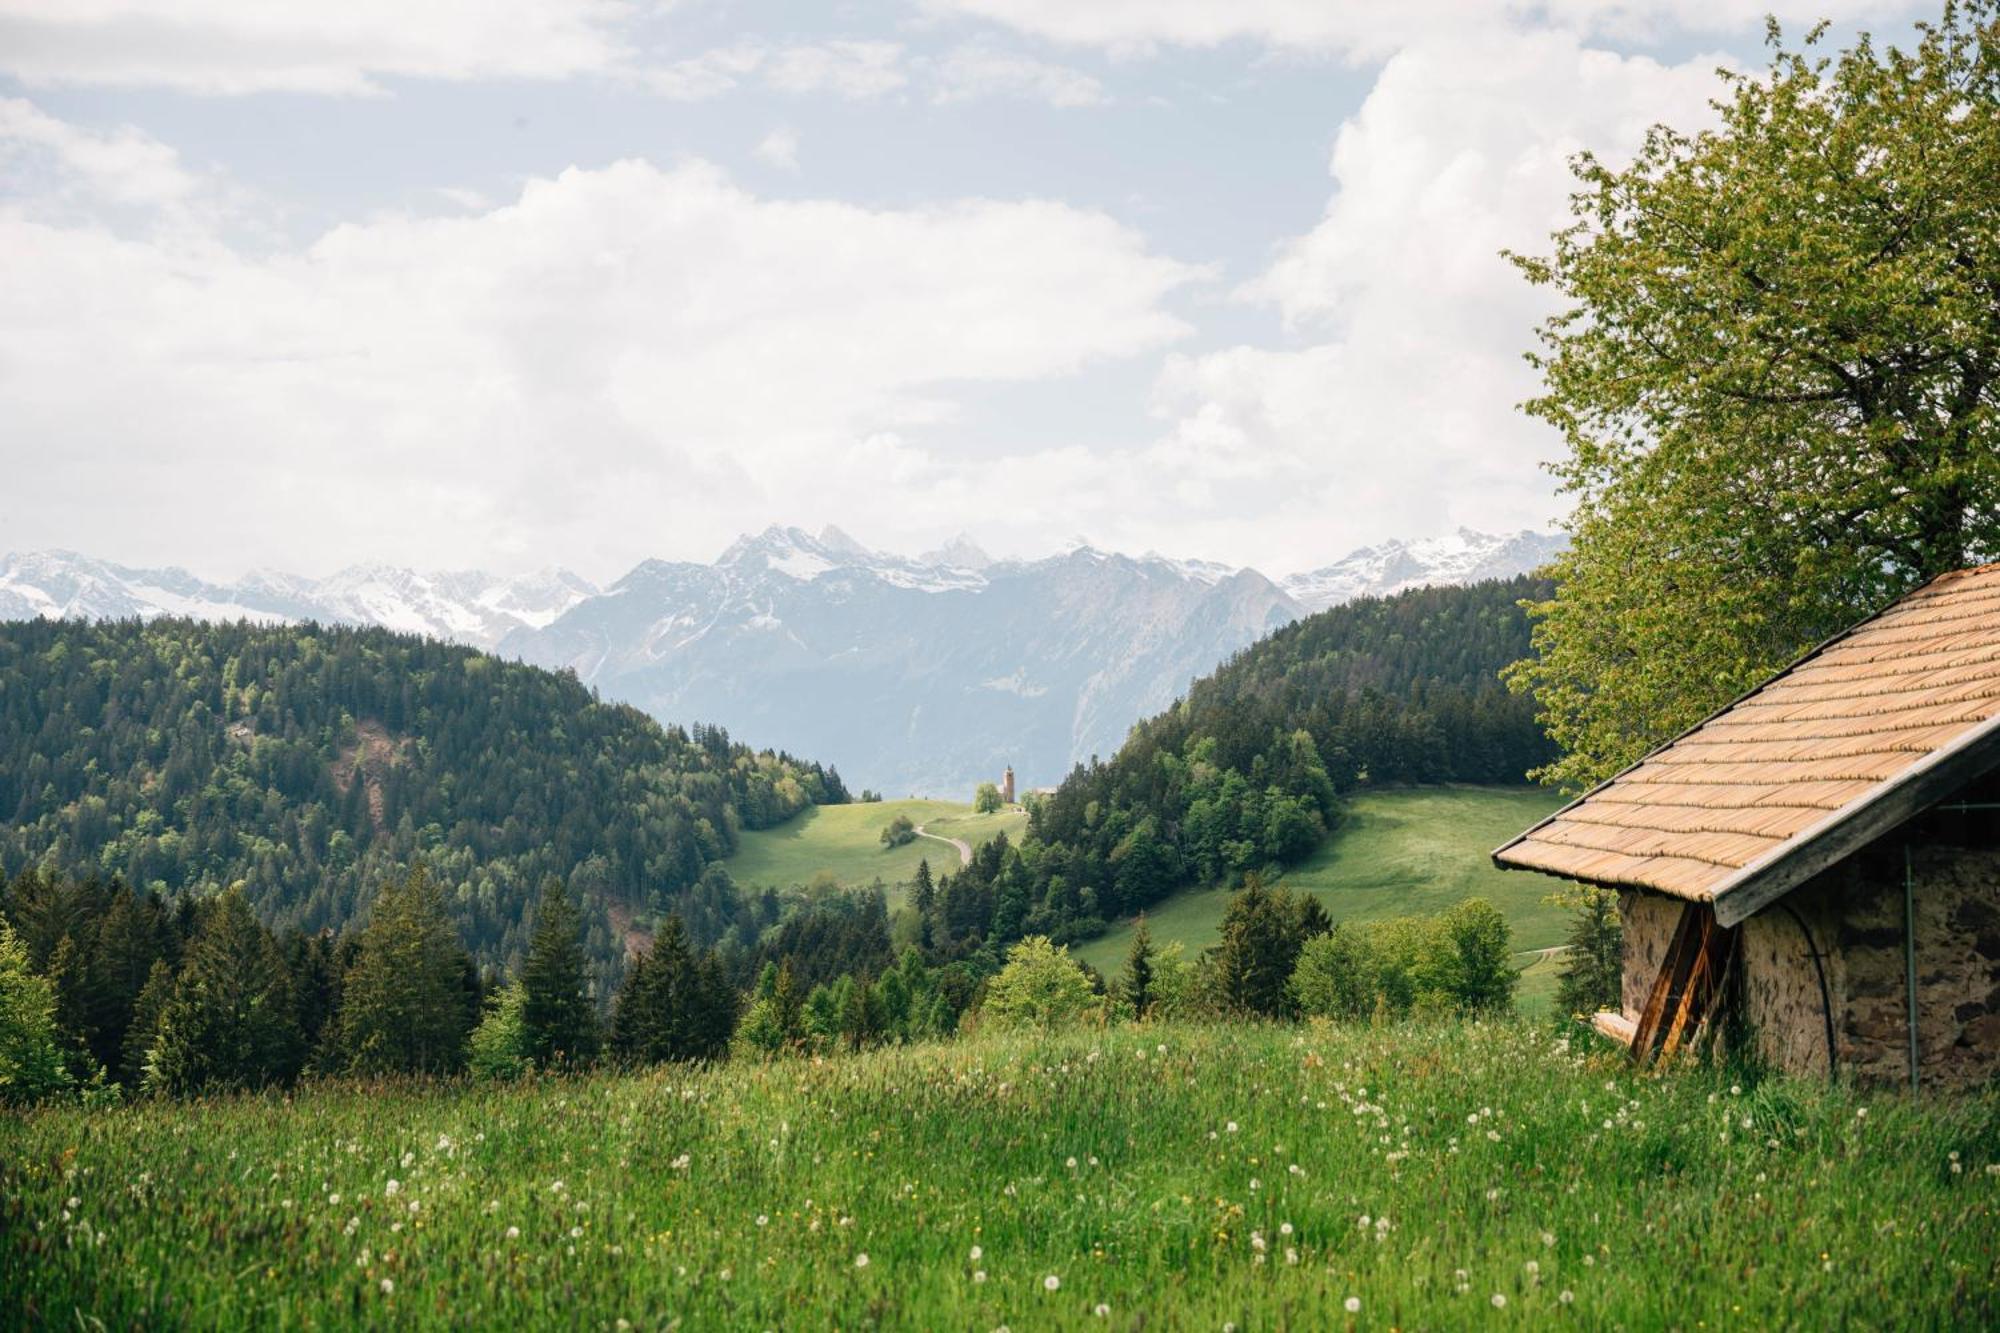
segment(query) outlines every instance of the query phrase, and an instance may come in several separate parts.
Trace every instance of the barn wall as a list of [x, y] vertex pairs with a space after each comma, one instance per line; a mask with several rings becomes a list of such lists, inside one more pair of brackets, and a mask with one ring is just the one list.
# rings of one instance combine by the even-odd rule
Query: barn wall
[[[1913, 855], [1918, 1021], [1918, 1070], [1926, 1086], [1953, 1087], [1983, 1082], [2000, 1073], [2000, 851], [1922, 845]], [[1904, 931], [1903, 861], [1900, 846], [1886, 846], [1843, 867], [1832, 895], [1842, 906], [1837, 946], [1843, 971], [1841, 1041], [1844, 1070], [1865, 1082], [1908, 1082], [1908, 1020]]]
[[1643, 891], [1621, 890], [1619, 906], [1623, 940], [1622, 1005], [1625, 1016], [1636, 1019], [1643, 1009], [1672, 939], [1685, 904], [1681, 900]]
[[[1929, 845], [1914, 852], [1920, 1077], [1930, 1087], [1963, 1087], [2000, 1077], [2000, 850]], [[1886, 841], [1802, 886], [1784, 901], [1803, 921], [1823, 956], [1841, 1077], [1875, 1084], [1907, 1084], [1908, 1050], [1902, 847]], [[1738, 961], [1743, 1027], [1755, 1055], [1768, 1065], [1796, 1075], [1825, 1077], [1827, 1067], [1826, 1023], [1819, 981], [1799, 922], [1775, 904], [1742, 924]], [[1628, 891], [1620, 895], [1625, 931], [1623, 1011], [1635, 1018], [1643, 1007], [1685, 903], [1654, 893]]]

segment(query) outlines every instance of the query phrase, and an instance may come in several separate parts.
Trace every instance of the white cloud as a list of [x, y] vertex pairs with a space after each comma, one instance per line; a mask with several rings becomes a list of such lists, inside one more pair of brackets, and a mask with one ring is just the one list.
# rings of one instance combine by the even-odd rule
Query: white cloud
[[606, 574], [645, 554], [707, 552], [777, 516], [838, 516], [888, 535], [906, 531], [932, 480], [991, 471], [985, 459], [953, 464], [924, 443], [959, 412], [952, 385], [1040, 381], [1168, 346], [1188, 330], [1162, 303], [1196, 275], [1105, 216], [1053, 203], [979, 201], [902, 210], [759, 199], [700, 162], [671, 170], [629, 161], [530, 181], [512, 204], [470, 216], [381, 218], [337, 227], [304, 249], [249, 254], [209, 237], [129, 237], [0, 209], [0, 473], [10, 477], [0, 521], [16, 545], [77, 544], [76, 532], [103, 534], [109, 556], [182, 559], [226, 572], [257, 561], [320, 569], [362, 555], [424, 564], [573, 562]]
[[958, 45], [936, 60], [931, 72], [934, 85], [933, 100], [943, 103], [999, 96], [1038, 101], [1060, 108], [1095, 106], [1110, 100], [1099, 80], [1081, 71], [981, 42]]
[[238, 94], [274, 90], [356, 95], [379, 91], [381, 78], [560, 78], [615, 69], [629, 56], [620, 27], [635, 11], [626, 0], [351, 0], [319, 4], [264, 0], [0, 0], [0, 69], [33, 86], [61, 84], [156, 86], [209, 94]]
[[796, 170], [798, 165], [799, 136], [792, 128], [780, 125], [768, 132], [752, 150], [753, 156], [769, 165], [788, 171]]
[[1769, 12], [1789, 23], [1899, 16], [1927, 6], [1916, 0], [1400, 0], [1396, 3], [1364, 3], [1336, 0], [1114, 0], [922, 0], [928, 10], [980, 17], [1054, 41], [1107, 48], [1125, 54], [1140, 54], [1156, 46], [1211, 47], [1234, 41], [1369, 60], [1380, 59], [1409, 44], [1479, 30], [1499, 31], [1547, 24], [1577, 32], [1651, 36], [1666, 32], [1726, 33], [1753, 27]]
[[108, 132], [97, 132], [50, 117], [25, 99], [0, 98], [0, 163], [7, 167], [8, 194], [42, 206], [83, 195], [91, 201], [118, 206], [170, 207], [185, 204], [203, 187], [199, 178], [183, 166], [176, 150], [130, 125]]
[[825, 42], [769, 46], [752, 41], [739, 42], [644, 72], [640, 81], [657, 94], [680, 100], [704, 100], [734, 91], [755, 79], [773, 90], [794, 95], [826, 94], [856, 101], [873, 99], [897, 91], [909, 82], [903, 46], [887, 41], [833, 40]]
[[901, 88], [909, 81], [903, 67], [903, 47], [895, 42], [863, 40], [836, 40], [823, 43], [787, 46], [774, 53], [765, 72], [772, 87], [795, 95], [825, 92], [856, 100], [879, 96]]
[[659, 95], [686, 101], [705, 100], [734, 90], [765, 63], [766, 52], [759, 46], [747, 42], [705, 51], [698, 55], [647, 70], [641, 79], [644, 84]]
[[1567, 34], [1541, 33], [1412, 47], [1391, 58], [1359, 112], [1340, 130], [1330, 165], [1337, 189], [1319, 226], [1289, 243], [1245, 294], [1274, 304], [1303, 341], [1290, 347], [1245, 347], [1170, 359], [1158, 389], [1158, 406], [1173, 422], [1153, 456], [1184, 480], [1191, 501], [1246, 504], [1245, 482], [1288, 496], [1293, 516], [1262, 523], [1259, 539], [1275, 551], [1310, 549], [1310, 533], [1328, 527], [1369, 537], [1440, 530], [1464, 522], [1487, 525], [1544, 522], [1555, 506], [1538, 464], [1557, 447], [1551, 433], [1515, 409], [1536, 387], [1521, 357], [1548, 305], [1498, 254], [1505, 247], [1537, 253], [1566, 218], [1569, 155], [1586, 145], [1614, 162], [1636, 149], [1647, 126], [1661, 120], [1685, 128], [1707, 122], [1718, 57], [1704, 55], [1673, 66], [1588, 48]]

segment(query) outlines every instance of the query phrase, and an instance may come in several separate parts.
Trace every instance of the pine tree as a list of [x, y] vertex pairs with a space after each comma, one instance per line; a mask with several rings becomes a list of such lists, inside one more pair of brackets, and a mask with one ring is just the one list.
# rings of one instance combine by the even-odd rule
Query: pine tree
[[700, 1060], [719, 1060], [726, 1057], [739, 1015], [739, 997], [718, 954], [711, 950], [702, 954], [695, 964], [694, 973], [696, 1002], [689, 1028], [691, 1041], [688, 1058]]
[[55, 1019], [55, 997], [51, 982], [29, 970], [27, 949], [4, 917], [0, 917], [0, 1102], [27, 1103], [62, 1090], [70, 1081], [63, 1059], [62, 1043]]
[[131, 1021], [126, 1032], [117, 1067], [121, 1086], [135, 1092], [143, 1089], [148, 1061], [157, 1036], [161, 1017], [173, 993], [176, 975], [165, 959], [155, 961], [135, 1001]]
[[1122, 993], [1132, 1007], [1134, 1016], [1143, 1020], [1152, 1003], [1153, 959], [1153, 947], [1149, 931], [1143, 913], [1137, 921], [1131, 948], [1128, 955], [1121, 983]]
[[1263, 885], [1261, 877], [1253, 872], [1245, 877], [1244, 887], [1231, 900], [1222, 925], [1222, 942], [1217, 954], [1218, 982], [1224, 1004], [1232, 1010], [1260, 1017], [1276, 1017], [1287, 1003], [1285, 990], [1298, 949], [1287, 950], [1289, 932], [1286, 907]]
[[299, 1070], [301, 1047], [290, 980], [276, 942], [254, 916], [240, 886], [228, 890], [207, 909], [162, 1014], [148, 1062], [147, 1088], [175, 1094], [257, 1087], [289, 1080]]
[[163, 951], [164, 918], [157, 901], [148, 895], [117, 891], [98, 931], [90, 972], [92, 1051], [98, 1062], [115, 1076], [121, 1070], [123, 1052], [137, 1001]]
[[920, 862], [914, 878], [911, 899], [912, 906], [917, 916], [919, 945], [928, 954], [933, 946], [933, 922], [937, 905], [937, 895], [931, 870], [926, 857]]
[[689, 1058], [694, 1045], [691, 1029], [695, 1020], [693, 967], [684, 924], [678, 914], [669, 914], [661, 923], [652, 947], [635, 959], [614, 1001], [611, 1038], [614, 1051], [624, 1058], [649, 1063]]
[[597, 1018], [586, 988], [585, 959], [582, 943], [580, 919], [561, 880], [546, 881], [537, 914], [537, 923], [521, 979], [524, 990], [522, 1021], [527, 1034], [528, 1054], [538, 1067], [587, 1060], [597, 1052]]
[[1560, 1013], [1578, 1015], [1618, 1009], [1622, 1002], [1622, 932], [1615, 893], [1595, 888], [1584, 888], [1567, 940], [1568, 947], [1558, 985], [1557, 1007]]
[[342, 986], [340, 1017], [340, 1047], [347, 1068], [356, 1072], [448, 1073], [462, 1066], [470, 1023], [465, 994], [469, 958], [445, 912], [442, 890], [419, 864], [402, 881], [385, 884], [379, 893], [367, 928], [361, 932], [358, 952]]

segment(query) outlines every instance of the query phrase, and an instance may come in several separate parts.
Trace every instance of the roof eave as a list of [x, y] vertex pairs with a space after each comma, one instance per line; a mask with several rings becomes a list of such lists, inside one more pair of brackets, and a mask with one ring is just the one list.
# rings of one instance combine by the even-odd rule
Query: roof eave
[[1885, 835], [1960, 788], [2000, 766], [2000, 715], [1996, 715], [1928, 754], [1914, 764], [1738, 870], [1714, 888], [1711, 895], [1719, 925], [1733, 927], [1827, 869]]

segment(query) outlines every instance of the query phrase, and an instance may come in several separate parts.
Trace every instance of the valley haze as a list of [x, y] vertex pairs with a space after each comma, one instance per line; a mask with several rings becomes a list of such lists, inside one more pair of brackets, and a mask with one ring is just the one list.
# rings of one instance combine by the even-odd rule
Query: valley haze
[[1037, 560], [992, 560], [967, 537], [913, 558], [872, 550], [839, 530], [773, 526], [735, 542], [713, 563], [647, 560], [605, 587], [558, 567], [523, 576], [357, 564], [320, 579], [267, 570], [219, 583], [176, 568], [136, 569], [61, 550], [9, 555], [0, 564], [0, 619], [162, 617], [371, 625], [455, 641], [552, 669], [569, 669], [608, 698], [637, 705], [664, 722], [722, 724], [738, 739], [837, 764], [850, 784], [898, 795], [963, 793], [1011, 763], [1025, 787], [1053, 785], [1076, 763], [1115, 751], [1133, 723], [1169, 705], [1198, 677], [1272, 630], [1332, 605], [1421, 586], [1510, 577], [1539, 567], [1564, 547], [1562, 536], [1525, 530], [1499, 535], [1464, 529], [1441, 537], [1383, 542], [1283, 579], [1213, 562], [1118, 554], [1082, 544]]

